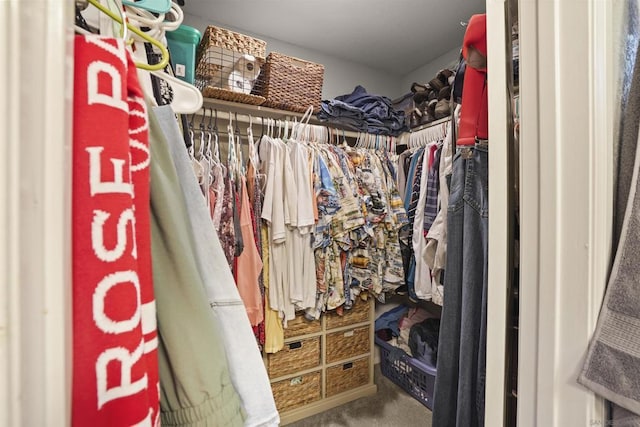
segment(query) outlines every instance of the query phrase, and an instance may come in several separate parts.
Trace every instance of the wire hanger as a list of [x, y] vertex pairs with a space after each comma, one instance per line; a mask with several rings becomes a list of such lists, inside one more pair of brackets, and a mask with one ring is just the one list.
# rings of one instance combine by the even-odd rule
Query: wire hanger
[[[123, 33], [125, 28], [127, 29], [145, 41], [156, 47], [160, 50], [162, 57], [159, 63], [154, 65], [151, 65], [143, 63], [135, 63], [136, 67], [144, 70], [153, 71], [163, 70], [169, 62], [169, 53], [166, 47], [159, 41], [149, 36], [134, 26], [128, 23], [123, 25], [124, 19], [124, 11], [123, 16], [119, 16], [104, 6], [97, 0], [88, 0], [88, 2], [115, 21], [123, 26]], [[126, 33], [122, 37], [123, 39], [127, 40]]]

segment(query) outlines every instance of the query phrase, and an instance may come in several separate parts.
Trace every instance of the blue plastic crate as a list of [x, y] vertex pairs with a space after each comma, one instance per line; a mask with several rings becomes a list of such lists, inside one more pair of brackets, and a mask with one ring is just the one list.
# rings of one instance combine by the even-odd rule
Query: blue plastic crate
[[374, 342], [379, 346], [381, 359], [380, 365], [382, 374], [400, 387], [429, 409], [432, 409], [434, 388], [436, 372], [436, 368], [411, 357], [401, 349], [393, 346], [382, 340], [376, 337]]

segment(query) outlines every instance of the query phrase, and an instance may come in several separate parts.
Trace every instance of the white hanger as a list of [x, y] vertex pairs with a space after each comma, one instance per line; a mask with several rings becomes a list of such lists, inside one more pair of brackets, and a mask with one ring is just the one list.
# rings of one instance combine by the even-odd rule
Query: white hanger
[[[149, 73], [167, 82], [171, 88], [173, 93], [173, 99], [171, 105], [174, 112], [181, 114], [192, 114], [197, 112], [202, 108], [203, 100], [202, 94], [196, 87], [161, 70], [149, 71], [143, 70], [139, 70], [139, 77], [143, 77], [146, 81], [150, 81]], [[133, 12], [128, 15], [131, 25], [142, 26], [148, 27], [149, 31], [145, 35], [149, 36], [156, 39], [164, 39], [165, 30], [176, 30], [182, 22], [184, 16], [180, 7], [173, 2], [171, 8], [167, 15], [172, 16], [173, 20], [169, 21], [165, 20], [165, 15], [162, 14], [157, 17], [145, 10], [128, 5], [127, 10]], [[146, 56], [145, 49], [137, 49], [135, 56], [140, 60], [146, 62]], [[137, 36], [133, 38], [140, 43], [142, 39]], [[166, 40], [160, 40], [160, 42], [166, 45]], [[142, 86], [149, 91], [149, 85]]]
[[182, 23], [184, 19], [184, 15], [181, 8], [177, 4], [172, 2], [171, 7], [167, 13], [156, 16], [152, 13], [144, 9], [130, 5], [126, 7], [128, 17], [130, 22], [134, 23], [140, 27], [142, 26], [150, 28], [147, 34], [159, 40], [163, 39], [166, 31], [175, 31]]

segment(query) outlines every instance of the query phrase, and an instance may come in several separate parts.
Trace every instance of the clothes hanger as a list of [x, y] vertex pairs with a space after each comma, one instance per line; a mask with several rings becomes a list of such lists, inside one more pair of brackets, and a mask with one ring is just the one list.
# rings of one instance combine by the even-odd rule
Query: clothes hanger
[[[173, 96], [170, 104], [174, 112], [180, 114], [191, 114], [201, 110], [203, 103], [203, 95], [196, 87], [161, 70], [151, 70], [149, 73], [167, 82], [171, 88]], [[170, 10], [173, 21], [166, 21], [164, 13], [157, 17], [150, 13], [136, 7], [128, 7], [127, 10], [135, 13], [126, 14], [131, 23], [135, 23], [150, 29], [143, 34], [154, 40], [164, 40], [166, 30], [172, 31], [178, 28], [183, 20], [184, 16], [180, 8], [173, 3]]]
[[283, 136], [283, 140], [288, 140], [289, 126], [289, 121], [287, 118], [284, 122]]
[[[95, 31], [93, 33], [84, 16], [81, 12], [86, 10], [90, 4], [89, 0], [84, 0], [82, 1], [76, 1], [76, 16], [74, 28], [77, 33], [85, 35], [94, 35], [99, 32], [99, 26], [94, 27]], [[126, 19], [122, 5], [116, 2], [114, 7], [118, 12], [120, 21], [113, 19], [122, 24]], [[120, 25], [120, 30], [119, 37], [124, 40], [127, 40], [128, 36], [128, 29], [126, 26]], [[110, 12], [107, 16], [111, 17], [112, 15], [117, 16], [114, 12], [101, 5], [103, 7], [95, 10], [97, 15], [100, 11], [108, 10]], [[88, 12], [92, 12], [90, 9]]]
[[258, 171], [258, 164], [257, 155], [256, 142], [253, 135], [253, 117], [249, 114], [249, 125], [247, 129], [248, 150], [249, 162], [253, 168], [254, 171]]
[[[209, 122], [208, 129], [213, 138], [212, 156], [212, 160], [218, 165], [221, 163], [219, 149], [219, 138], [217, 124], [217, 110], [211, 109], [211, 113]], [[213, 118], [214, 110], [215, 112], [215, 124], [212, 126], [211, 122]]]
[[171, 3], [170, 9], [165, 13], [155, 14], [136, 6], [127, 6], [126, 10], [128, 21], [134, 24], [138, 27], [145, 27], [149, 29], [145, 31], [150, 37], [163, 41], [167, 31], [174, 31], [178, 29], [184, 20], [184, 14], [181, 8], [176, 3]]
[[189, 157], [190, 155], [191, 159], [195, 159], [195, 150], [194, 133], [193, 128], [194, 130], [194, 120], [195, 114], [191, 114], [191, 119], [188, 123], [188, 129], [189, 133], [190, 145], [188, 149]]
[[127, 41], [127, 35], [124, 29], [125, 28], [133, 33], [145, 41], [151, 44], [159, 49], [162, 57], [159, 63], [154, 65], [150, 65], [145, 63], [135, 63], [136, 67], [140, 69], [151, 71], [163, 70], [169, 62], [169, 53], [166, 47], [159, 41], [147, 35], [139, 29], [128, 23], [122, 25], [124, 21], [124, 11], [121, 17], [102, 5], [98, 0], [88, 0], [89, 3], [118, 23], [121, 24], [123, 28], [123, 33], [122, 38]]
[[228, 142], [227, 165], [227, 170], [229, 178], [233, 181], [235, 181], [236, 175], [237, 169], [236, 171], [237, 164], [235, 144], [233, 124], [233, 116], [229, 113], [229, 122], [227, 126]]
[[236, 155], [237, 167], [236, 171], [240, 173], [242, 176], [246, 176], [246, 171], [243, 157], [241, 133], [239, 127], [239, 122], [237, 116], [237, 112], [233, 114], [235, 114], [235, 123], [236, 123], [234, 131], [235, 135], [235, 141]]
[[190, 114], [199, 111], [202, 107], [204, 99], [202, 93], [194, 86], [162, 71], [150, 71], [150, 73], [168, 82], [172, 89], [173, 93], [173, 99], [170, 104], [175, 113], [184, 114]]

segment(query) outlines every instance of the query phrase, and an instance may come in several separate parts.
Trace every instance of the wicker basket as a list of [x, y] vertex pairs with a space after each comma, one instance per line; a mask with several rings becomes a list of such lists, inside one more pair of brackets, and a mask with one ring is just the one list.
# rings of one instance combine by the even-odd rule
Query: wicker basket
[[260, 77], [253, 92], [266, 98], [264, 105], [269, 107], [296, 112], [305, 112], [309, 106], [314, 106], [314, 112], [318, 112], [321, 102], [324, 73], [324, 65], [314, 63], [275, 52], [271, 52], [267, 57], [262, 69]]
[[358, 300], [350, 310], [345, 310], [342, 316], [334, 312], [326, 313], [326, 329], [333, 329], [349, 325], [366, 322], [369, 320], [370, 307], [373, 300], [371, 299], [365, 301]]
[[312, 368], [320, 365], [321, 361], [320, 344], [320, 337], [318, 336], [285, 344], [284, 348], [278, 352], [267, 356], [267, 370], [270, 378], [274, 379], [279, 377]]
[[307, 320], [303, 315], [297, 315], [294, 320], [288, 322], [287, 328], [284, 331], [284, 338], [286, 339], [299, 336], [321, 332], [321, 322], [317, 320], [311, 321]]
[[278, 411], [284, 412], [298, 408], [321, 399], [321, 372], [319, 371], [272, 383], [271, 386], [273, 395]]
[[369, 358], [365, 357], [354, 361], [327, 368], [326, 391], [326, 396], [328, 397], [365, 385], [369, 383]]
[[335, 362], [359, 356], [370, 352], [370, 328], [367, 326], [350, 330], [331, 333], [326, 335], [326, 359], [327, 363]]
[[[195, 85], [203, 92], [203, 96], [255, 105], [259, 105], [266, 101], [264, 97], [252, 93], [261, 67], [264, 62], [266, 53], [266, 42], [237, 32], [213, 26], [208, 26], [198, 47], [196, 55], [197, 61]], [[251, 55], [252, 59], [245, 55]]]

